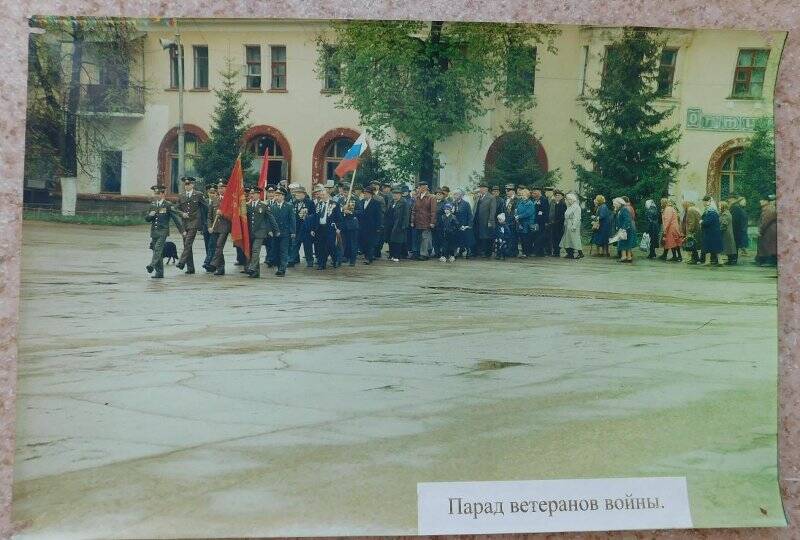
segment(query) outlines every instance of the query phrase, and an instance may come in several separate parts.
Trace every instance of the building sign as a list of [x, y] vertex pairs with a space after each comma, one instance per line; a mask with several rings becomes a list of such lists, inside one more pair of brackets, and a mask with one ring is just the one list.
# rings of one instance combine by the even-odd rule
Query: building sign
[[[736, 116], [704, 114], [701, 108], [689, 108], [687, 110], [686, 129], [718, 131], [743, 132], [750, 132], [754, 131], [756, 123], [764, 117]], [[772, 119], [768, 117], [767, 121], [772, 125]]]

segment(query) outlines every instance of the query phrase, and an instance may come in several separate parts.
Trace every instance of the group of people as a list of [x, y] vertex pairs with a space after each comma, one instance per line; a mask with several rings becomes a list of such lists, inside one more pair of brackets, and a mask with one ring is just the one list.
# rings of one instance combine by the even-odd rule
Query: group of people
[[[247, 189], [247, 221], [251, 250], [247, 255], [237, 246], [236, 265], [252, 278], [260, 277], [262, 246], [266, 247], [265, 265], [276, 268], [275, 276], [285, 276], [287, 269], [301, 263], [301, 250], [306, 266], [323, 270], [344, 264], [355, 265], [360, 254], [367, 265], [382, 257], [387, 243], [389, 261], [437, 259], [450, 264], [458, 258], [561, 257], [576, 259], [584, 257], [582, 242], [582, 209], [578, 195], [551, 188], [505, 185], [503, 195], [499, 187], [480, 182], [470, 205], [463, 190], [450, 190], [446, 185], [432, 192], [426, 182], [419, 182], [413, 191], [406, 186], [375, 182], [365, 186], [328, 182], [314, 186], [311, 195], [299, 184], [268, 186], [263, 193], [258, 187]], [[717, 206], [706, 196], [702, 214], [691, 202], [685, 202], [682, 217], [673, 201], [662, 198], [659, 209], [651, 199], [645, 202], [650, 258], [656, 258], [656, 247], [663, 246], [662, 260], [682, 261], [682, 249], [690, 252], [692, 263], [704, 263], [708, 254], [715, 265], [721, 252], [728, 255], [727, 264], [736, 264], [739, 251], [747, 247], [747, 218], [738, 199]], [[146, 219], [151, 222], [152, 260], [146, 269], [156, 278], [163, 277], [163, 249], [172, 220], [183, 237], [183, 249], [175, 266], [189, 274], [196, 273], [192, 248], [196, 235], [201, 232], [206, 248], [205, 271], [218, 276], [225, 274], [224, 250], [232, 223], [218, 211], [227, 183], [221, 179], [202, 193], [195, 190], [195, 178], [182, 178], [185, 190], [174, 204], [166, 200], [164, 186], [153, 186], [154, 200]], [[591, 217], [591, 244], [599, 256], [610, 256], [610, 244], [616, 244], [618, 262], [632, 263], [634, 250], [641, 246], [636, 229], [636, 212], [628, 197], [616, 197], [610, 209], [601, 195], [594, 199], [595, 210]], [[774, 204], [772, 220], [764, 229], [774, 233]]]

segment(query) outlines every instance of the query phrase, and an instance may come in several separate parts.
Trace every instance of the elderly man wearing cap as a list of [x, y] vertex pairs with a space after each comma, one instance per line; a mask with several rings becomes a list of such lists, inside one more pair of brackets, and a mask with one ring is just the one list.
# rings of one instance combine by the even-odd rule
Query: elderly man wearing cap
[[179, 197], [177, 207], [180, 212], [183, 219], [184, 230], [183, 235], [183, 250], [175, 267], [182, 269], [187, 268], [186, 274], [195, 274], [194, 261], [192, 247], [198, 231], [202, 226], [202, 218], [204, 211], [207, 207], [208, 203], [204, 195], [194, 189], [195, 181], [194, 177], [183, 177], [184, 191]]
[[414, 198], [411, 214], [411, 224], [417, 236], [417, 240], [414, 244], [414, 250], [412, 259], [419, 260], [428, 260], [432, 249], [432, 234], [436, 224], [436, 199], [428, 192], [428, 183], [422, 180], [418, 185], [416, 196]]
[[365, 259], [364, 264], [371, 264], [375, 258], [376, 247], [381, 239], [381, 233], [383, 225], [384, 212], [378, 199], [383, 199], [379, 196], [374, 198], [374, 187], [371, 184], [364, 189], [363, 198], [356, 205], [356, 215], [359, 225], [358, 229], [361, 250]]
[[171, 219], [182, 235], [183, 233], [183, 225], [181, 221], [179, 213], [170, 202], [165, 199], [165, 186], [155, 185], [150, 188], [155, 196], [145, 220], [151, 223], [150, 235], [153, 252], [151, 262], [146, 268], [149, 274], [155, 272], [152, 278], [163, 278], [163, 255], [164, 245], [169, 234], [169, 223]]
[[289, 260], [289, 267], [293, 267], [300, 262], [300, 248], [302, 243], [306, 267], [310, 268], [313, 267], [313, 245], [311, 232], [314, 226], [314, 220], [316, 216], [315, 209], [315, 205], [308, 196], [304, 187], [297, 185], [293, 192], [296, 221], [296, 235], [292, 244], [292, 249]]
[[384, 218], [385, 239], [389, 244], [389, 256], [391, 261], [398, 262], [400, 258], [405, 258], [407, 252], [405, 247], [407, 240], [407, 234], [410, 224], [410, 206], [408, 202], [402, 195], [402, 189], [399, 185], [392, 189], [392, 198]]
[[490, 258], [491, 256], [494, 238], [497, 212], [497, 200], [488, 191], [488, 186], [484, 181], [478, 184], [478, 192], [475, 205], [474, 220], [474, 230], [477, 242], [478, 253], [485, 258]]
[[315, 249], [317, 257], [317, 268], [324, 271], [327, 266], [327, 260], [329, 256], [332, 258], [334, 267], [337, 267], [339, 263], [336, 256], [337, 233], [341, 230], [343, 217], [339, 205], [332, 199], [327, 189], [318, 185], [315, 189], [319, 196], [316, 207], [316, 226], [312, 232], [315, 242]]

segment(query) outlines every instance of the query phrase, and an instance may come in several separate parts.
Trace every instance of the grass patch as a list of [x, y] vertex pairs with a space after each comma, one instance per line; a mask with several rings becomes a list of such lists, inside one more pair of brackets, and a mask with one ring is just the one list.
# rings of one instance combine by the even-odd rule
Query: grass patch
[[121, 226], [140, 225], [145, 223], [144, 215], [128, 214], [123, 215], [103, 214], [86, 214], [67, 216], [58, 212], [27, 210], [23, 212], [23, 220], [42, 221], [64, 223], [92, 225], [108, 225]]

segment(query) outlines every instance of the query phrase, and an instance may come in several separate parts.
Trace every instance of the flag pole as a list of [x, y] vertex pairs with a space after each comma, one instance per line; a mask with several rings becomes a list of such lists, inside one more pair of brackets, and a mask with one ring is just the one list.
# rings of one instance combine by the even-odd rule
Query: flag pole
[[351, 198], [354, 185], [354, 182], [357, 172], [358, 169], [355, 169], [351, 178], [347, 200], [344, 202], [349, 202], [350, 198]]

